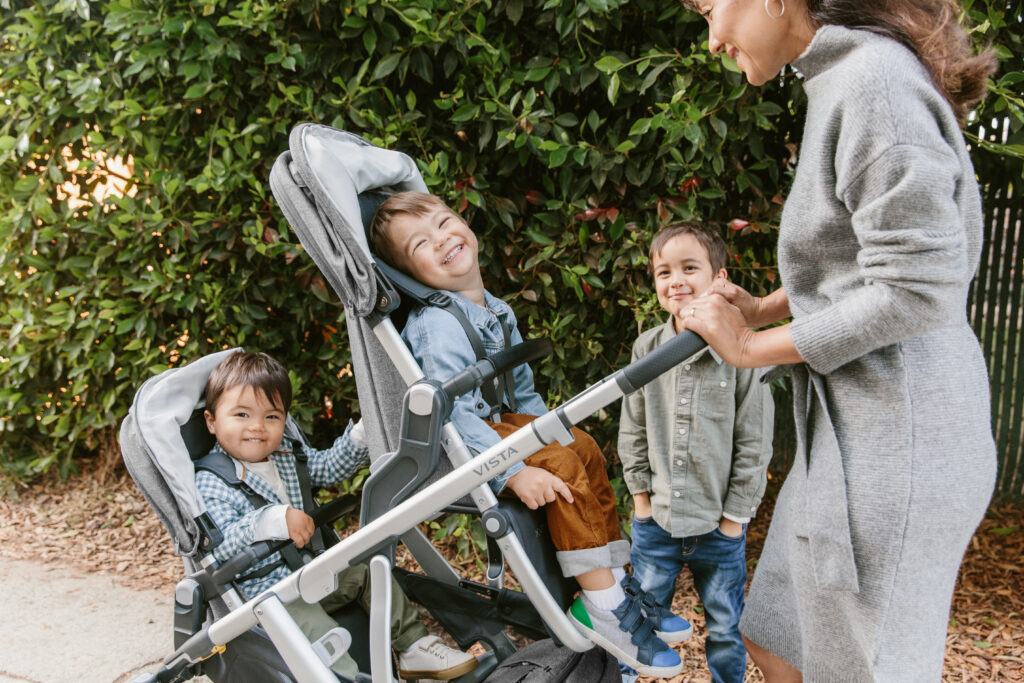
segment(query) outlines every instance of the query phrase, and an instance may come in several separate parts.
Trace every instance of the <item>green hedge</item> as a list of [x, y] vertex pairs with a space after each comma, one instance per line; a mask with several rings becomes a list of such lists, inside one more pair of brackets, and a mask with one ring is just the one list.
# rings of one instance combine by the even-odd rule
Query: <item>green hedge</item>
[[[512, 301], [526, 331], [553, 340], [558, 356], [537, 369], [551, 403], [566, 398], [627, 362], [631, 340], [658, 316], [645, 268], [649, 236], [668, 221], [698, 217], [720, 227], [735, 253], [732, 276], [757, 291], [773, 288], [775, 231], [799, 133], [802, 94], [792, 75], [779, 87], [750, 89], [734, 66], [706, 53], [704, 21], [674, 2], [608, 0], [451, 2], [443, 0], [331, 3], [308, 0], [118, 0], [0, 1], [0, 278], [4, 293], [0, 308], [0, 404], [3, 408], [0, 469], [22, 478], [55, 467], [63, 476], [77, 459], [116, 453], [115, 431], [141, 381], [164, 369], [229, 345], [256, 346], [275, 355], [293, 371], [297, 418], [322, 438], [357, 408], [341, 308], [294, 237], [269, 192], [266, 176], [294, 124], [312, 120], [352, 131], [416, 158], [430, 188], [468, 216], [481, 239], [486, 285]], [[975, 18], [992, 15], [977, 36], [1002, 43], [1008, 67], [989, 109], [1020, 122], [1020, 2], [974, 2]], [[103, 159], [130, 159], [126, 194], [97, 199], [90, 193], [117, 173]], [[607, 441], [614, 435], [614, 414], [597, 416], [590, 427]]]

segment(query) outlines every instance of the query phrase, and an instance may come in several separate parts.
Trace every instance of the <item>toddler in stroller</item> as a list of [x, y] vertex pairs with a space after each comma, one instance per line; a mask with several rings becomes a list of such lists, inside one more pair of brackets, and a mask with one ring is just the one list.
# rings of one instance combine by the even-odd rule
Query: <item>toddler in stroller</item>
[[[629, 557], [629, 543], [620, 537], [615, 501], [600, 448], [590, 436], [574, 427], [569, 445], [549, 444], [490, 481], [497, 492], [506, 487], [530, 508], [544, 507], [562, 574], [575, 577], [583, 590], [569, 610], [570, 619], [587, 637], [643, 674], [667, 678], [681, 671], [681, 657], [665, 644], [685, 639], [692, 631], [689, 623], [658, 604], [627, 577], [623, 567]], [[371, 240], [376, 252], [387, 262], [426, 285], [446, 292], [473, 329], [451, 325], [451, 314], [445, 309], [425, 305], [411, 312], [401, 335], [428, 377], [443, 381], [474, 362], [475, 354], [470, 335], [477, 335], [486, 352], [493, 353], [522, 342], [511, 307], [485, 290], [479, 266], [477, 238], [466, 222], [434, 195], [411, 191], [393, 194], [378, 207], [371, 226]], [[514, 369], [496, 394], [497, 407], [479, 390], [463, 394], [454, 403], [450, 418], [473, 452], [481, 452], [548, 411], [533, 387], [532, 371], [525, 363]], [[511, 409], [496, 422], [486, 421], [502, 404]]]
[[[239, 352], [227, 357], [212, 370], [205, 387], [205, 423], [217, 441], [209, 453], [197, 463], [196, 485], [214, 522], [225, 536], [212, 553], [222, 563], [258, 541], [291, 539], [299, 549], [307, 545], [316, 531], [313, 520], [303, 509], [309, 497], [297, 473], [297, 459], [304, 459], [313, 486], [330, 486], [350, 477], [367, 461], [367, 449], [351, 423], [330, 449], [318, 451], [284, 436], [284, 426], [293, 393], [286, 369], [265, 353]], [[419, 616], [398, 585], [392, 583], [391, 642], [397, 654], [400, 675], [406, 679], [423, 678], [449, 680], [473, 670], [478, 663], [473, 656], [445, 645], [438, 637], [429, 635]], [[311, 642], [315, 642], [338, 625], [329, 614], [357, 601], [368, 613], [371, 606], [367, 566], [358, 563], [338, 573], [338, 589], [313, 605], [300, 600], [286, 605], [286, 609]], [[257, 564], [238, 582], [247, 596], [255, 596], [292, 573], [285, 558], [276, 553]], [[359, 670], [355, 661], [346, 651], [332, 664], [333, 671], [353, 680]], [[231, 466], [250, 491], [244, 492], [221, 477], [216, 462]], [[253, 494], [263, 499], [263, 505], [254, 505]]]

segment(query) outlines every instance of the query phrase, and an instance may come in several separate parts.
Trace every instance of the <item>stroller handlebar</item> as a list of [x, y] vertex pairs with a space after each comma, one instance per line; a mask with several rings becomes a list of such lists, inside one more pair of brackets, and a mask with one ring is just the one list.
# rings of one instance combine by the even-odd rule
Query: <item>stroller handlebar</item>
[[621, 372], [632, 387], [631, 391], [635, 391], [666, 371], [704, 348], [707, 344], [700, 336], [689, 330], [685, 330], [673, 338], [642, 358], [623, 368]]
[[549, 340], [531, 339], [516, 345], [478, 361], [444, 382], [443, 388], [448, 397], [453, 401], [459, 396], [475, 389], [495, 377], [519, 365], [539, 360], [549, 355], [553, 348]]

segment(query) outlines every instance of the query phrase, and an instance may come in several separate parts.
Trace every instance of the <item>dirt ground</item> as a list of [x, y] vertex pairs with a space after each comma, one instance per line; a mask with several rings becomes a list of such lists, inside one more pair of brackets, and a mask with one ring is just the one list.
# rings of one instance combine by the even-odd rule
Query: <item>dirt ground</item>
[[[127, 587], [171, 590], [183, 571], [165, 530], [124, 471], [103, 478], [96, 472], [84, 472], [64, 482], [45, 482], [13, 487], [14, 495], [0, 498], [0, 556], [59, 564], [111, 576]], [[952, 606], [943, 680], [947, 682], [1002, 681], [1024, 681], [1024, 503], [993, 504], [970, 545], [962, 567]], [[679, 582], [674, 610], [693, 622], [696, 635], [680, 647], [688, 667], [670, 683], [710, 681], [703, 657], [703, 619], [689, 576], [682, 576]], [[750, 528], [748, 557], [757, 558], [768, 525], [773, 500], [768, 498]], [[747, 681], [761, 681], [761, 676], [751, 664]]]

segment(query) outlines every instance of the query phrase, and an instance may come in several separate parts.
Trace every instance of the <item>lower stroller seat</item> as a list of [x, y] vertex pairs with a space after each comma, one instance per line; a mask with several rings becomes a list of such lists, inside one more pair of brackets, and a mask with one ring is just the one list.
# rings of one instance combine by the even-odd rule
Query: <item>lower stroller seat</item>
[[[202, 393], [209, 373], [221, 360], [240, 349], [231, 349], [206, 356], [180, 368], [169, 370], [147, 381], [138, 391], [129, 416], [122, 422], [120, 442], [125, 464], [141, 491], [171, 535], [177, 554], [181, 555], [186, 575], [174, 589], [174, 647], [178, 647], [249, 599], [237, 584], [253, 565], [277, 552], [284, 553], [292, 565], [313, 559], [309, 552], [299, 552], [291, 542], [255, 544], [255, 550], [218, 565], [212, 553], [223, 537], [210, 518], [194, 485], [194, 471], [216, 441], [206, 426]], [[217, 682], [295, 681], [289, 666], [263, 627], [258, 625], [231, 641], [231, 645], [179, 670], [171, 667], [160, 680], [180, 680], [203, 674]], [[354, 604], [331, 615], [345, 631], [326, 640], [331, 650], [348, 651], [362, 672], [370, 672], [370, 617]], [[312, 511], [320, 540], [326, 548], [340, 540], [329, 522], [357, 508], [357, 501], [342, 499]], [[285, 432], [289, 438], [309, 443], [295, 421], [288, 415]]]

